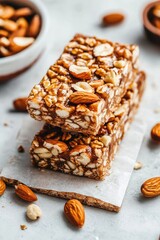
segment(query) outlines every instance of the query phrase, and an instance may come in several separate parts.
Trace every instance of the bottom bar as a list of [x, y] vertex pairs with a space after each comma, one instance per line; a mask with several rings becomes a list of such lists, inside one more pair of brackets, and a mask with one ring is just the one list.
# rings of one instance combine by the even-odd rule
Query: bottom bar
[[139, 105], [140, 100], [143, 93], [145, 82], [145, 75], [143, 72], [139, 72], [136, 84], [133, 88], [128, 90], [126, 94], [122, 100], [119, 106], [107, 123], [100, 129], [99, 134], [95, 136], [91, 135], [84, 135], [79, 133], [75, 133], [65, 132], [58, 127], [54, 127], [46, 123], [43, 128], [35, 137], [32, 143], [30, 151], [32, 162], [35, 166], [42, 168], [48, 168], [52, 170], [59, 171], [70, 174], [92, 178], [98, 180], [103, 180], [106, 175], [109, 175], [112, 161], [120, 143], [129, 125], [132, 120]]

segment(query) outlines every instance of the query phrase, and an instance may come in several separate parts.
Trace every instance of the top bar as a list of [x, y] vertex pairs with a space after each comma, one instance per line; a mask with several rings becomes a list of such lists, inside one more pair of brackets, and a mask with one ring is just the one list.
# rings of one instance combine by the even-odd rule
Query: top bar
[[95, 135], [97, 134], [101, 126], [105, 124], [112, 115], [112, 113], [120, 102], [127, 90], [134, 82], [137, 76], [138, 68], [139, 47], [135, 45], [126, 45], [117, 43], [113, 43], [107, 40], [99, 39], [95, 37], [90, 37], [77, 34], [68, 44], [65, 48], [62, 54], [55, 64], [51, 66], [39, 84], [35, 85], [30, 94], [28, 100], [27, 108], [31, 116], [37, 120], [43, 120], [52, 125], [57, 126], [69, 131], [78, 132]]

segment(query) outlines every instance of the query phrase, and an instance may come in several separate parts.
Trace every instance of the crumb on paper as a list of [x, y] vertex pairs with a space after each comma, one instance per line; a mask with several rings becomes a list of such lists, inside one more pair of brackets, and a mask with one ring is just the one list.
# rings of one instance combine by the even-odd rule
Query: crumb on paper
[[20, 225], [21, 230], [26, 230], [27, 228], [27, 226], [25, 225]]
[[18, 152], [22, 153], [25, 152], [24, 148], [21, 144], [18, 148]]
[[5, 208], [4, 204], [3, 206], [2, 204], [2, 208]]
[[4, 122], [6, 123], [2, 124], [6, 127], [8, 126], [8, 123]]
[[136, 162], [134, 166], [134, 170], [138, 170], [142, 168], [143, 166], [144, 165], [140, 162]]

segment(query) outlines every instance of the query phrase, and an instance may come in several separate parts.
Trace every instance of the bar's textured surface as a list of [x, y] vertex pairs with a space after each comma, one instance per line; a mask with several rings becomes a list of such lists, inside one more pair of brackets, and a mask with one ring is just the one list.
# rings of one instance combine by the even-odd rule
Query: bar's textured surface
[[65, 48], [63, 53], [54, 65], [52, 65], [40, 83], [33, 87], [28, 99], [28, 110], [31, 116], [37, 120], [43, 120], [52, 125], [61, 127], [66, 130], [96, 135], [101, 127], [107, 122], [110, 117], [110, 113], [114, 111], [129, 87], [133, 83], [138, 71], [138, 64], [139, 48], [135, 45], [126, 45], [117, 43], [113, 43], [106, 40], [98, 39], [95, 37], [88, 37], [81, 35], [76, 35]]
[[58, 127], [54, 127], [48, 124], [44, 125], [44, 127], [42, 131], [36, 135], [32, 143], [31, 149], [30, 151], [32, 159], [32, 163], [37, 166], [42, 168], [46, 168], [80, 176], [84, 176], [95, 179], [100, 180], [104, 179], [105, 175], [109, 174], [110, 167], [115, 154], [122, 139], [139, 105], [140, 100], [143, 92], [145, 80], [145, 74], [141, 71], [137, 76], [137, 80], [132, 88], [133, 89], [128, 90], [122, 100], [117, 109], [109, 120], [100, 130], [97, 136], [91, 135], [84, 135], [80, 133], [75, 133], [65, 132]]

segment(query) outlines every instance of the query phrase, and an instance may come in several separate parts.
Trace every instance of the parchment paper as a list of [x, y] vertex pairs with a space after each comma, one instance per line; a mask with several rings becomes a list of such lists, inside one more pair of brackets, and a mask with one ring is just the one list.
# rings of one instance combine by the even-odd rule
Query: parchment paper
[[34, 189], [35, 191], [54, 196], [68, 199], [73, 198], [77, 198], [85, 204], [117, 212], [120, 210], [125, 194], [132, 172], [134, 164], [137, 158], [143, 139], [145, 128], [145, 123], [141, 120], [144, 113], [140, 113], [136, 117], [134, 121], [131, 125], [123, 140], [113, 163], [110, 176], [106, 176], [105, 181], [98, 181], [81, 177], [73, 176], [48, 170], [41, 170], [33, 167], [30, 162], [29, 149], [30, 145], [35, 133], [39, 131], [43, 124], [36, 121], [27, 116], [19, 133], [16, 146], [21, 145], [25, 148], [25, 153], [18, 153], [16, 148], [15, 151], [15, 155], [8, 162], [1, 172], [1, 176], [2, 176], [9, 180], [14, 179], [13, 184], [17, 181], [24, 183]]

